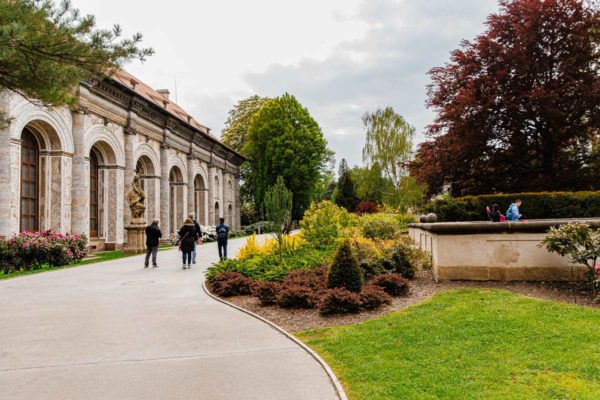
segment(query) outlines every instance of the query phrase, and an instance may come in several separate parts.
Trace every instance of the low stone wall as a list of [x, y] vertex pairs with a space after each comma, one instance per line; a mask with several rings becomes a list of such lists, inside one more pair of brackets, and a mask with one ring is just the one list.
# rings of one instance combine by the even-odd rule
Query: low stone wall
[[518, 281], [580, 281], [585, 280], [586, 267], [571, 263], [569, 259], [550, 252], [538, 245], [550, 227], [577, 221], [584, 222], [594, 227], [600, 227], [600, 219], [575, 220], [571, 219], [557, 219], [553, 220], [534, 220], [517, 223], [506, 222], [502, 223], [481, 222], [431, 223], [409, 224], [409, 235], [419, 248], [431, 252], [435, 280]]

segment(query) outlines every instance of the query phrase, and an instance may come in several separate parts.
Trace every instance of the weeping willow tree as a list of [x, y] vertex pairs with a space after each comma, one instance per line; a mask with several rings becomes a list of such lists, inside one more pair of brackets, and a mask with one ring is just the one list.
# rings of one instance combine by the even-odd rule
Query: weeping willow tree
[[366, 131], [366, 143], [363, 149], [363, 160], [369, 167], [375, 164], [379, 164], [383, 173], [393, 184], [396, 189], [400, 189], [403, 177], [407, 174], [406, 164], [410, 160], [415, 132], [415, 128], [406, 122], [404, 118], [395, 112], [391, 106], [384, 109], [379, 109], [372, 113], [366, 112], [362, 118]]

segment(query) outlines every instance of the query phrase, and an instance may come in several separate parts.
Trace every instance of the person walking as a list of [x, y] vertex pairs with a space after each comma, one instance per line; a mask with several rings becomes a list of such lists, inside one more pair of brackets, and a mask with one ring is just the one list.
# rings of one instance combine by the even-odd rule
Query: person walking
[[159, 222], [156, 218], [152, 223], [145, 228], [146, 240], [146, 253], [144, 265], [144, 268], [149, 268], [149, 263], [150, 255], [152, 255], [152, 262], [153, 268], [157, 268], [157, 253], [159, 244], [159, 240], [162, 236], [162, 233], [159, 227]]
[[522, 203], [520, 199], [516, 199], [514, 203], [511, 203], [508, 210], [507, 209], [506, 218], [507, 220], [513, 222], [519, 222], [522, 217], [522, 215], [520, 212], [519, 207], [520, 209]]
[[229, 230], [228, 226], [224, 224], [224, 218], [221, 217], [219, 220], [219, 223], [216, 227], [217, 239], [219, 256], [220, 260], [227, 259], [227, 246]]
[[191, 269], [191, 258], [194, 247], [195, 235], [195, 228], [192, 219], [188, 218], [184, 221], [184, 225], [180, 229], [178, 233], [180, 238], [179, 249], [181, 250], [183, 263], [182, 269]]
[[195, 219], [195, 215], [191, 212], [188, 217], [193, 221], [194, 226], [195, 230], [195, 234], [194, 247], [192, 253], [192, 264], [196, 264], [196, 250], [198, 242], [202, 235], [201, 229], [199, 224]]

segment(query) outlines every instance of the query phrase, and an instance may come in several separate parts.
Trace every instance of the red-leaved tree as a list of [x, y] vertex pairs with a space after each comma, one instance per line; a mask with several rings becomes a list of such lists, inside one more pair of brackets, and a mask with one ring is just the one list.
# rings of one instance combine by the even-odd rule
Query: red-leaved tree
[[454, 195], [506, 192], [594, 189], [600, 187], [599, 162], [596, 140], [600, 125], [600, 13], [596, 2], [573, 0], [500, 0], [499, 12], [488, 17], [486, 31], [471, 42], [463, 41], [459, 49], [452, 52], [450, 61], [442, 67], [434, 68], [429, 72], [432, 82], [428, 87], [428, 107], [434, 109], [437, 114], [433, 124], [428, 127], [428, 140], [418, 148], [416, 160], [410, 166], [411, 174], [421, 182], [427, 184], [430, 195], [438, 193], [445, 187]]

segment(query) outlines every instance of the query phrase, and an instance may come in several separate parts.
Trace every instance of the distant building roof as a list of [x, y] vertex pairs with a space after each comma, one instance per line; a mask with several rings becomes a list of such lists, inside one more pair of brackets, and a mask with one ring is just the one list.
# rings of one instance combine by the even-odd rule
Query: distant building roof
[[210, 129], [196, 120], [178, 105], [167, 97], [124, 70], [118, 69], [111, 77], [111, 78], [128, 87], [146, 99], [154, 103], [163, 108], [172, 115], [216, 139], [218, 139], [210, 133]]

